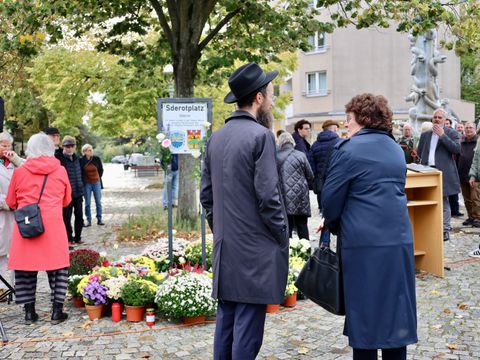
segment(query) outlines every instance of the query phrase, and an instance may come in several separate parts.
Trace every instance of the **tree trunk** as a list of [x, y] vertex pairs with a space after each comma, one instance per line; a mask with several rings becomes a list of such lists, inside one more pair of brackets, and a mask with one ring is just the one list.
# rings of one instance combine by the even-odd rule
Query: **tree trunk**
[[[189, 224], [193, 227], [197, 222], [199, 214], [199, 209], [197, 199], [197, 192], [198, 188], [195, 174], [200, 165], [199, 160], [190, 155], [180, 155], [179, 162], [179, 189], [178, 216], [181, 221]], [[174, 57], [174, 72], [176, 96], [180, 98], [194, 97], [194, 82], [197, 70], [197, 59], [187, 50], [183, 49], [178, 57]]]

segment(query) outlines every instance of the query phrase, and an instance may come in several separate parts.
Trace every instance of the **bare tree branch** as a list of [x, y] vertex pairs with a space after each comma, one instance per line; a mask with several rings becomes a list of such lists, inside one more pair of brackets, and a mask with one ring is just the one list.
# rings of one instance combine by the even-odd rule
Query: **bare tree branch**
[[217, 25], [202, 41], [199, 45], [199, 51], [202, 51], [206, 46], [218, 33], [229, 21], [239, 13], [240, 13], [241, 9], [239, 6], [237, 9], [227, 14]]
[[170, 45], [173, 50], [175, 46], [171, 28], [170, 27], [167, 20], [162, 8], [162, 7], [158, 0], [150, 0], [150, 2], [156, 13], [159, 20], [161, 26]]

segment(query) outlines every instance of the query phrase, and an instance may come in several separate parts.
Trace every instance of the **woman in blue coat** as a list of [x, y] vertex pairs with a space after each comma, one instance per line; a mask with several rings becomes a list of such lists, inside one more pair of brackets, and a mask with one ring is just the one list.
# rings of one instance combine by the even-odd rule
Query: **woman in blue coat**
[[337, 144], [332, 156], [322, 194], [322, 204], [326, 225], [341, 239], [341, 261], [344, 279], [344, 292], [346, 313], [344, 334], [348, 336], [354, 360], [377, 359], [377, 349], [382, 349], [383, 360], [406, 359], [406, 346], [417, 342], [417, 334], [414, 255], [411, 225], [409, 219], [405, 192], [406, 166], [403, 153], [391, 135], [392, 123], [392, 113], [384, 97], [366, 94], [354, 97], [346, 106], [348, 139]]

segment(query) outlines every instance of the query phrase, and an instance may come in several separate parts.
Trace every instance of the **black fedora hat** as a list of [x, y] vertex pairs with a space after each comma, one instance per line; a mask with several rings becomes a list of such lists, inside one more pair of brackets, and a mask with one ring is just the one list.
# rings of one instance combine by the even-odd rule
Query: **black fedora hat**
[[276, 71], [265, 73], [257, 63], [251, 62], [240, 67], [231, 75], [228, 81], [231, 91], [225, 96], [224, 101], [226, 103], [234, 103], [259, 89], [273, 80], [278, 75], [278, 71]]

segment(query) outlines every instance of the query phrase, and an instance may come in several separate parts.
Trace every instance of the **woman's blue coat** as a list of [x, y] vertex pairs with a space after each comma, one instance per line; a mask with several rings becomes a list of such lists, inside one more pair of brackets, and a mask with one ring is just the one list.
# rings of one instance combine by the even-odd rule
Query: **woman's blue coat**
[[344, 287], [346, 314], [344, 334], [348, 336], [350, 347], [363, 349], [396, 348], [417, 342], [417, 333], [414, 252], [411, 225], [408, 214], [406, 195], [404, 190], [406, 178], [406, 165], [403, 152], [387, 132], [373, 129], [362, 129], [353, 137], [337, 144], [332, 156], [322, 194], [322, 206], [327, 225], [341, 237], [341, 257], [344, 276]]

